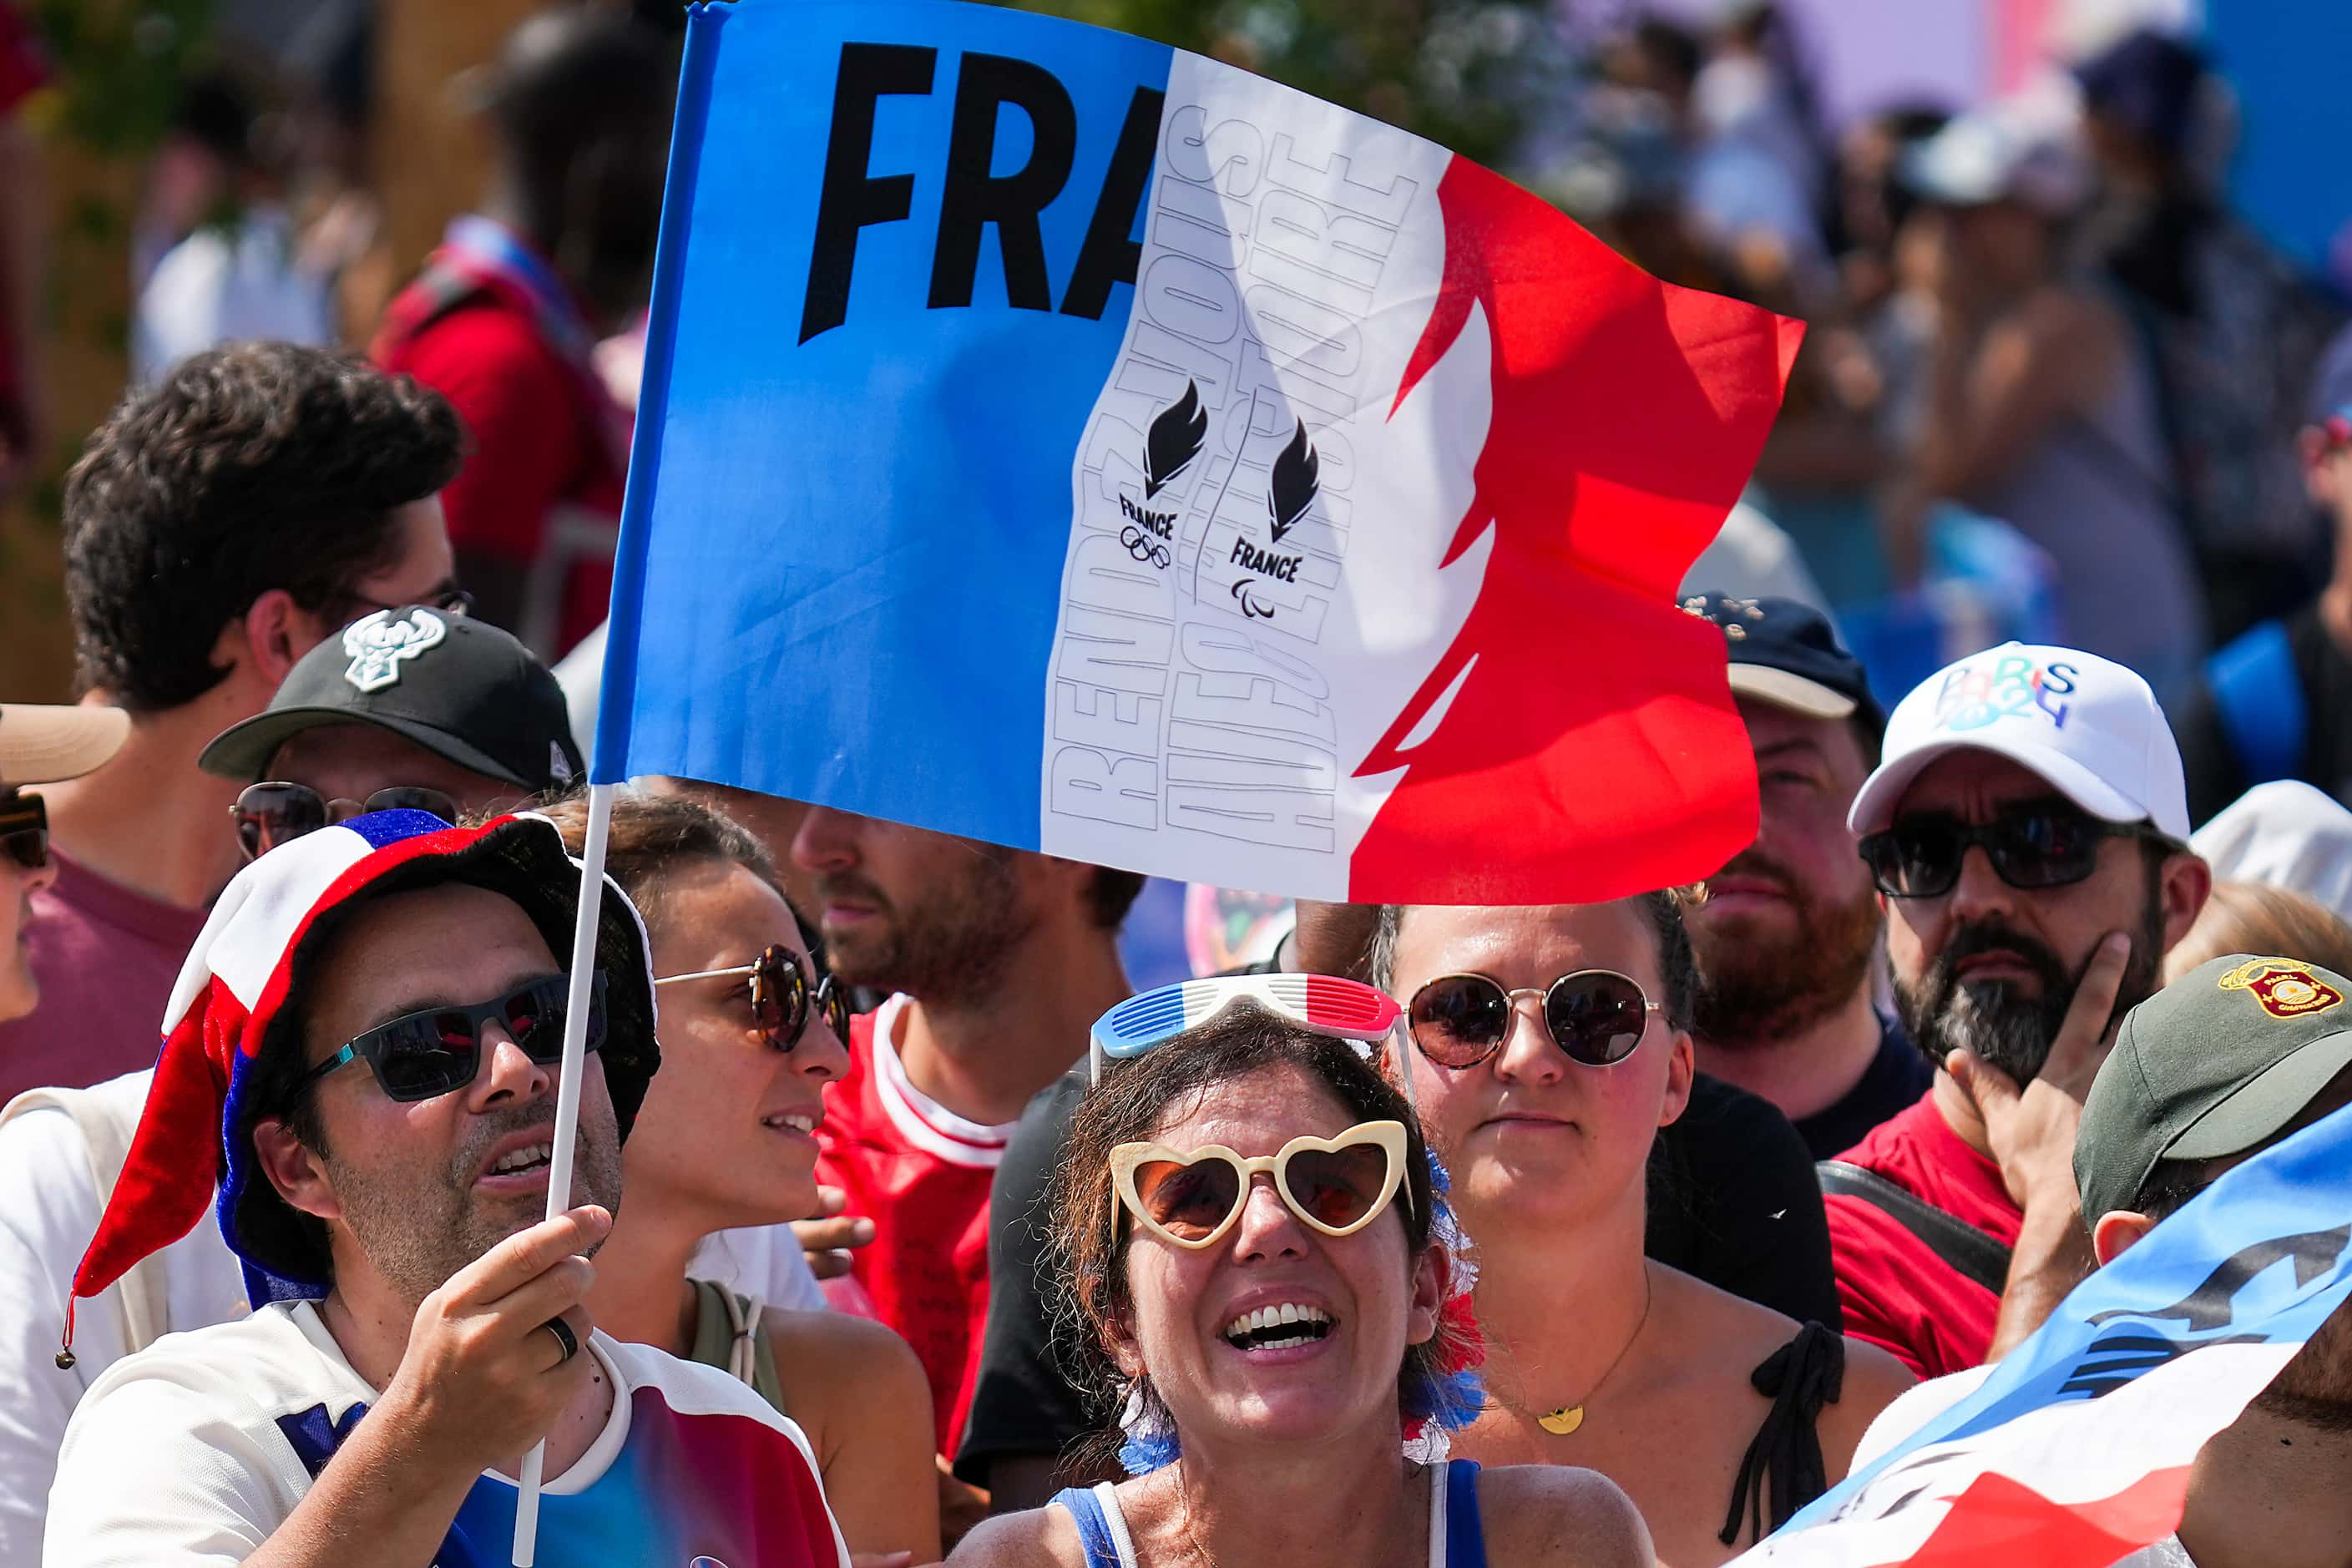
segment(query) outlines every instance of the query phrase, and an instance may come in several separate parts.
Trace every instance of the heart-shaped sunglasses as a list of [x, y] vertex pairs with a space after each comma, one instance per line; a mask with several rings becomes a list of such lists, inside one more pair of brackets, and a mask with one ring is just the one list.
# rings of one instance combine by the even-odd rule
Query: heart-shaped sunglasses
[[1272, 1156], [1247, 1157], [1216, 1143], [1183, 1152], [1158, 1142], [1129, 1142], [1115, 1147], [1109, 1159], [1118, 1199], [1144, 1229], [1176, 1247], [1195, 1251], [1212, 1247], [1237, 1223], [1255, 1176], [1268, 1173], [1282, 1202], [1301, 1222], [1331, 1237], [1345, 1237], [1370, 1224], [1388, 1206], [1401, 1185], [1408, 1134], [1401, 1121], [1384, 1120], [1358, 1123], [1331, 1139], [1297, 1136]]

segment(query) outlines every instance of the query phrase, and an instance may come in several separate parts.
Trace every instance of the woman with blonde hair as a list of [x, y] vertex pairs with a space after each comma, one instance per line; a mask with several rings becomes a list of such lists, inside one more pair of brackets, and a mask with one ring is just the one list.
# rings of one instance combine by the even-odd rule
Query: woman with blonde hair
[[1836, 1325], [1798, 1322], [1644, 1258], [1646, 1166], [1656, 1131], [1681, 1114], [1695, 1071], [1687, 1022], [1696, 979], [1678, 896], [1657, 891], [1604, 903], [1539, 908], [1389, 908], [1381, 910], [1370, 959], [1374, 977], [1406, 1008], [1407, 1061], [1422, 1117], [1454, 1180], [1453, 1199], [1480, 1258], [1475, 1312], [1487, 1341], [1487, 1405], [1456, 1443], [1457, 1451], [1490, 1464], [1588, 1466], [1622, 1486], [1644, 1515], [1662, 1562], [1678, 1568], [1711, 1568], [1772, 1530], [1841, 1477], [1867, 1423], [1912, 1378], [1886, 1352], [1841, 1337]]

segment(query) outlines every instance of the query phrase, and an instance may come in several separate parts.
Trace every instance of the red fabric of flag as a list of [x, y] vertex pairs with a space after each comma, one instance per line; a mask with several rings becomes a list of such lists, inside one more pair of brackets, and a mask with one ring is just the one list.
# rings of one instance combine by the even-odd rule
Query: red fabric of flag
[[1600, 900], [1705, 878], [1753, 840], [1759, 813], [1750, 745], [1728, 691], [1721, 631], [1678, 610], [1677, 586], [1739, 495], [1778, 409], [1803, 324], [1739, 302], [1658, 282], [1540, 199], [1458, 157], [1440, 184], [1447, 256], [1441, 296], [1397, 395], [1399, 405], [1466, 328], [1475, 304], [1491, 338], [1493, 415], [1471, 501], [1446, 557], [1454, 560], [1491, 527], [1495, 534], [1478, 599], [1454, 644], [1360, 768], [1359, 776], [1404, 771], [1353, 857], [1350, 896], [1357, 900], [1520, 904]]

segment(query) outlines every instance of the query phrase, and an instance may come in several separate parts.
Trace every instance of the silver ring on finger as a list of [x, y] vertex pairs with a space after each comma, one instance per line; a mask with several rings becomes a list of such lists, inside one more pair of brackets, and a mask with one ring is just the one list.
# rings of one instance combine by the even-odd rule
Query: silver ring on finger
[[579, 1351], [579, 1342], [577, 1336], [565, 1320], [559, 1316], [546, 1321], [540, 1326], [553, 1334], [561, 1346], [560, 1365], [569, 1362]]

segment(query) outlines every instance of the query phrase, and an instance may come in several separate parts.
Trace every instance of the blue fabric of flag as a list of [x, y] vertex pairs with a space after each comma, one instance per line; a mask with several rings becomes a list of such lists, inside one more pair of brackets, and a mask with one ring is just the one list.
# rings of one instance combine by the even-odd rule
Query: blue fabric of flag
[[[992, 799], [968, 798], [970, 773], [928, 777], [938, 758], [1038, 745], [1071, 508], [1072, 458], [1124, 336], [1133, 287], [1117, 281], [1091, 316], [1069, 288], [1124, 125], [1139, 102], [1155, 114], [1171, 51], [1116, 34], [1002, 9], [899, 1], [855, 5], [746, 0], [692, 9], [649, 331], [648, 363], [625, 511], [593, 779], [660, 773], [722, 781], [938, 827], [943, 795], [961, 801], [956, 830], [1017, 846], [1036, 844], [1041, 805], [1034, 768], [990, 770]], [[1038, 217], [1050, 308], [1014, 304], [998, 225], [982, 227], [969, 305], [931, 305], [959, 89], [972, 72], [1026, 91], [1041, 69], [1067, 99], [1076, 126], [1070, 170]], [[908, 214], [858, 226], [840, 322], [806, 336], [828, 148], [870, 116], [856, 100], [837, 107], [836, 84], [855, 78], [874, 88], [864, 179], [910, 178], [870, 198]], [[1008, 102], [996, 109], [990, 176], [1016, 177], [1043, 151], [1030, 114]], [[919, 637], [905, 626], [910, 604], [928, 605]], [[1140, 237], [1139, 203], [1118, 234]]]
[[2231, 1171], [2071, 1293], [2043, 1327], [2001, 1362], [1980, 1387], [1793, 1517], [1783, 1531], [1795, 1532], [1826, 1521], [1871, 1480], [1924, 1447], [1981, 1434], [2037, 1408], [2097, 1397], [2202, 1345], [2224, 1342], [2300, 1342], [2352, 1295], [2352, 1223], [2346, 1220], [2346, 1171], [2352, 1171], [2352, 1107], [2328, 1116]]

